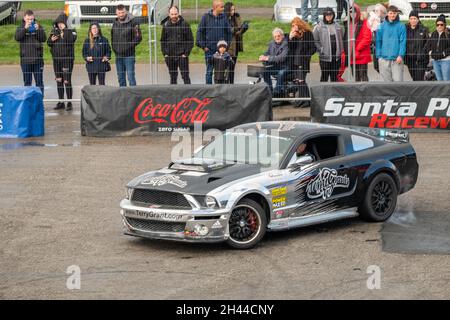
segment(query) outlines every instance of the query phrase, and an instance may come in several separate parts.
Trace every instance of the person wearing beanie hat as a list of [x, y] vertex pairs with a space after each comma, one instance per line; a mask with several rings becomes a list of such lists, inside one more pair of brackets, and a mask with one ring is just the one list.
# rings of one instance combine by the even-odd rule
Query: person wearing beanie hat
[[228, 45], [226, 41], [224, 40], [222, 40], [218, 42], [217, 46], [218, 50], [220, 47], [224, 47], [226, 50], [228, 47]]
[[225, 84], [229, 83], [229, 79], [230, 71], [234, 62], [231, 57], [227, 50], [228, 50], [228, 45], [226, 41], [222, 40], [217, 43], [217, 52], [213, 56], [213, 62], [214, 84]]
[[429, 33], [427, 29], [420, 21], [418, 11], [412, 10], [409, 15], [409, 21], [406, 25], [407, 39], [405, 61], [413, 81], [424, 81], [424, 77], [429, 60], [428, 54], [426, 50], [426, 44], [428, 40], [428, 35]]
[[337, 77], [341, 64], [341, 54], [344, 49], [343, 44], [343, 32], [342, 28], [338, 23], [334, 21], [335, 17], [335, 13], [333, 9], [328, 7], [323, 10], [323, 21], [319, 22], [314, 28], [313, 33], [316, 48], [320, 55], [321, 78], [320, 82], [326, 82], [330, 79], [331, 82], [337, 82]]
[[409, 18], [413, 17], [417, 17], [415, 18], [419, 19], [419, 14], [417, 10], [412, 10], [409, 15]]
[[431, 34], [430, 38], [427, 43], [426, 50], [430, 55], [433, 60], [433, 67], [436, 77], [438, 81], [450, 81], [450, 35], [448, 30], [446, 27], [446, 19], [445, 15], [441, 14], [436, 20], [436, 30]]
[[406, 52], [406, 26], [399, 21], [399, 11], [396, 6], [390, 5], [387, 10], [387, 18], [380, 26], [377, 32], [376, 41], [376, 54], [379, 64], [379, 72], [385, 82], [399, 81], [403, 81], [404, 59]]

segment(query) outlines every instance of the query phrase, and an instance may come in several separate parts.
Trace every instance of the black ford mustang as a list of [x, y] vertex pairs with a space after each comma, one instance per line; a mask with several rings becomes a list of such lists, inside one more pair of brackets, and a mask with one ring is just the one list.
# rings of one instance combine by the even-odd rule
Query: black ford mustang
[[351, 217], [358, 216], [368, 221], [379, 222], [388, 219], [396, 208], [397, 196], [413, 188], [418, 178], [418, 165], [415, 151], [402, 133], [375, 131], [381, 138], [358, 131], [335, 126], [298, 122], [266, 122], [242, 125], [226, 132], [194, 154], [192, 158], [172, 162], [168, 167], [147, 173], [131, 181], [127, 186], [127, 197], [120, 204], [126, 234], [149, 238], [196, 242], [215, 242], [226, 241], [234, 248], [244, 249], [252, 247], [262, 239], [266, 231], [277, 231]]

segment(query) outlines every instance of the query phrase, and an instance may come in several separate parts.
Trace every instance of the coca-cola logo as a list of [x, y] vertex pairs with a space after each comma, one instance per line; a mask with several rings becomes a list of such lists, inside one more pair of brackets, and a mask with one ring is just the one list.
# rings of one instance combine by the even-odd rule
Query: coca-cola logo
[[203, 100], [194, 97], [190, 98], [185, 98], [179, 102], [174, 104], [169, 104], [155, 103], [152, 98], [147, 98], [142, 101], [135, 110], [134, 115], [134, 121], [137, 123], [142, 124], [154, 122], [156, 123], [189, 125], [198, 122], [205, 123], [208, 119], [210, 110], [205, 108], [214, 100], [207, 98], [203, 99]]
[[346, 174], [343, 176], [339, 176], [336, 170], [328, 168], [323, 168], [315, 178], [309, 182], [306, 188], [307, 195], [311, 199], [319, 198], [321, 197], [324, 199], [331, 197], [335, 188], [349, 188], [350, 180]]

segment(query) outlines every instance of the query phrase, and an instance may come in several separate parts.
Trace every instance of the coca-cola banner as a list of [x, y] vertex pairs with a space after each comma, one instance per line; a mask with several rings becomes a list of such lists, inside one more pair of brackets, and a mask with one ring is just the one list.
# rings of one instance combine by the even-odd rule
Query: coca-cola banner
[[448, 130], [450, 121], [450, 82], [435, 82], [401, 82], [381, 83], [346, 83], [320, 84], [311, 86], [311, 115], [312, 121], [326, 123], [387, 129], [396, 129], [417, 131], [422, 130]]
[[201, 122], [203, 129], [215, 128], [222, 131], [240, 124], [252, 122], [272, 120], [271, 93], [265, 84], [250, 85], [153, 85], [121, 88], [104, 86], [85, 86], [82, 90], [81, 119], [81, 130], [83, 135], [94, 136], [120, 136], [143, 135], [155, 132], [169, 132], [192, 129], [195, 122]]

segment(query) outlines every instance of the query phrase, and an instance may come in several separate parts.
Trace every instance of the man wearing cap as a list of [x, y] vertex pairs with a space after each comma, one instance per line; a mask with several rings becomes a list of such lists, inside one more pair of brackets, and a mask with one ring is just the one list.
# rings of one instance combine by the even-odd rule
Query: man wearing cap
[[419, 18], [418, 11], [412, 10], [409, 15], [409, 21], [406, 25], [407, 33], [407, 41], [405, 61], [413, 81], [424, 81], [425, 72], [429, 61], [429, 57], [426, 48], [426, 44], [428, 40], [428, 29], [420, 22]]
[[436, 77], [438, 81], [450, 81], [450, 33], [447, 28], [445, 15], [441, 14], [436, 20], [436, 29], [431, 35], [427, 45], [427, 51], [430, 55], [433, 60], [433, 67]]
[[389, 6], [387, 10], [387, 18], [380, 26], [377, 32], [376, 45], [376, 56], [379, 62], [380, 75], [382, 76], [383, 80], [387, 82], [398, 81], [403, 81], [404, 58], [406, 53], [406, 27], [399, 21], [399, 9], [395, 6]]

